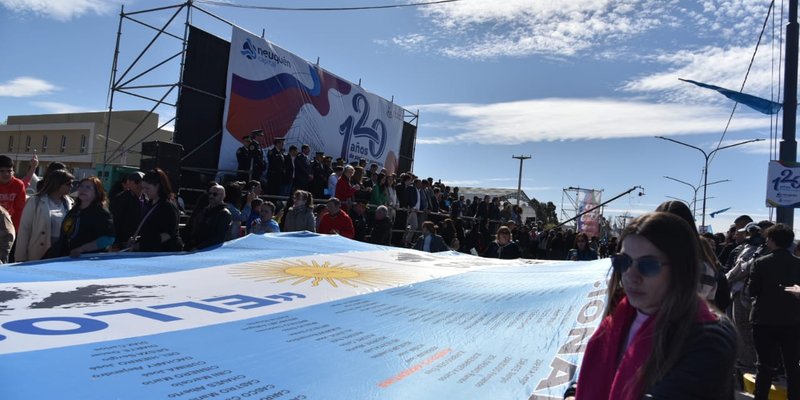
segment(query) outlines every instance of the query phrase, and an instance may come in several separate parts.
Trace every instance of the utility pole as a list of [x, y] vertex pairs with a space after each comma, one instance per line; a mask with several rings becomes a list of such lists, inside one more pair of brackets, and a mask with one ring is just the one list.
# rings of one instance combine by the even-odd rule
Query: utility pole
[[525, 160], [532, 158], [531, 155], [525, 156], [519, 155], [521, 156], [512, 156], [512, 158], [517, 159], [520, 161], [519, 175], [518, 180], [517, 201], [517, 206], [520, 206], [521, 189], [522, 167]]
[[[779, 153], [780, 161], [789, 162], [795, 162], [797, 154], [796, 129], [797, 95], [798, 55], [798, 34], [799, 30], [797, 19], [798, 0], [789, 0], [789, 19], [786, 29], [785, 73], [784, 86], [782, 136]], [[777, 207], [776, 212], [776, 221], [793, 227], [794, 215], [794, 208], [784, 207]]]

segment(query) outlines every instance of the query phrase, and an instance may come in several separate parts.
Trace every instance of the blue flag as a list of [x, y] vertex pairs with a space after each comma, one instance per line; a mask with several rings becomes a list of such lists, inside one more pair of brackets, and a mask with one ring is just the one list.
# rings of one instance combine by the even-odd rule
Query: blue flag
[[704, 88], [715, 90], [728, 98], [751, 108], [764, 114], [776, 114], [781, 108], [782, 104], [751, 95], [724, 88], [691, 80], [679, 78], [682, 81], [691, 83]]
[[714, 212], [712, 212], [709, 214], [711, 218], [713, 218], [718, 214], [722, 213], [729, 210], [732, 207], [728, 207]]

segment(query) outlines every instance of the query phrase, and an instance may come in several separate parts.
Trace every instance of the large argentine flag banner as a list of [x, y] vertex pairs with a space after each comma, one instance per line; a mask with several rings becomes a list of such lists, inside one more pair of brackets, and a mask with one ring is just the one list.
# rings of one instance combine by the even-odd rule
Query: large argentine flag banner
[[312, 151], [322, 151], [329, 155], [351, 161], [363, 158], [392, 172], [396, 171], [403, 124], [403, 109], [389, 101], [366, 91], [360, 87], [331, 73], [268, 41], [233, 26], [228, 66], [227, 91], [223, 120], [223, 137], [220, 151], [219, 170], [234, 170], [237, 166], [235, 152], [242, 144], [243, 138], [250, 135], [252, 130], [263, 129], [265, 136], [258, 139], [265, 148], [271, 146], [275, 137], [286, 137], [288, 145], [310, 144]]
[[599, 322], [604, 305], [606, 260], [582, 263], [532, 263], [484, 259], [454, 254], [435, 254], [363, 244], [336, 236], [296, 233], [244, 237], [213, 250], [191, 254], [144, 256], [107, 256], [0, 267], [0, 399], [299, 399], [557, 399], [574, 376], [586, 342]]

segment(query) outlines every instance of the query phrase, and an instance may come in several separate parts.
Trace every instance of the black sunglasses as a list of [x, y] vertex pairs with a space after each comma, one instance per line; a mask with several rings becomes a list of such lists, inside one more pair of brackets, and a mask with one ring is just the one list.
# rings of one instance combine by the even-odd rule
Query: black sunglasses
[[625, 273], [628, 269], [634, 265], [634, 260], [639, 273], [644, 277], [653, 277], [659, 274], [661, 270], [662, 264], [660, 260], [653, 256], [644, 256], [635, 260], [625, 253], [620, 253], [612, 257], [612, 267], [621, 274]]

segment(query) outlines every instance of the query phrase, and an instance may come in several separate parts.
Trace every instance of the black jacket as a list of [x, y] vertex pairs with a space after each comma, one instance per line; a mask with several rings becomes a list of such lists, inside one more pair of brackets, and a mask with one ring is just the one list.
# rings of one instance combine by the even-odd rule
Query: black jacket
[[196, 248], [201, 249], [223, 243], [231, 231], [232, 216], [225, 203], [220, 205], [206, 207], [202, 212], [204, 212], [197, 227], [197, 231], [194, 233], [196, 242]]
[[[146, 252], [168, 252], [181, 251], [184, 246], [178, 233], [179, 213], [177, 208], [172, 202], [161, 200], [159, 202], [149, 206], [156, 208], [149, 216], [145, 213], [146, 218], [139, 233], [139, 251]], [[160, 233], [167, 233], [170, 237], [167, 241], [162, 243]]]
[[71, 250], [104, 236], [114, 237], [114, 226], [111, 213], [106, 209], [98, 204], [94, 204], [82, 210], [78, 207], [73, 207], [65, 217], [62, 223], [61, 230], [61, 235], [57, 243], [58, 249], [57, 256], [68, 256]]
[[391, 244], [391, 240], [393, 224], [392, 220], [388, 217], [379, 220], [377, 219], [374, 220], [372, 229], [370, 235], [369, 242], [374, 244], [387, 245], [387, 246]]
[[486, 250], [482, 256], [488, 258], [511, 259], [516, 259], [521, 257], [520, 249], [517, 243], [512, 241], [506, 245], [501, 247], [495, 240], [488, 245]]
[[[440, 235], [434, 234], [431, 236], [430, 251], [432, 253], [447, 251], [451, 250], [445, 243], [443, 239]], [[414, 244], [413, 248], [417, 250], [424, 251], [425, 234], [421, 236], [419, 236]]]
[[310, 161], [308, 159], [301, 151], [295, 158], [293, 167], [294, 175], [293, 187], [297, 189], [310, 190], [310, 180], [309, 176], [313, 174]]
[[135, 196], [132, 192], [126, 190], [120, 193], [113, 198], [110, 206], [114, 221], [115, 235], [115, 243], [124, 246], [134, 233], [141, 221], [142, 215], [142, 203]]
[[684, 400], [703, 399], [734, 399], [734, 367], [736, 356], [737, 337], [735, 329], [728, 319], [721, 319], [717, 322], [707, 323], [698, 323], [690, 334], [688, 344], [681, 358], [665, 377], [646, 391], [645, 399], [680, 399]]
[[755, 325], [789, 326], [794, 325], [800, 325], [800, 300], [791, 294], [784, 291], [784, 287], [800, 284], [800, 260], [792, 255], [788, 249], [779, 249], [755, 260], [747, 283], [750, 296], [754, 298], [753, 305], [750, 316], [751, 323]]

